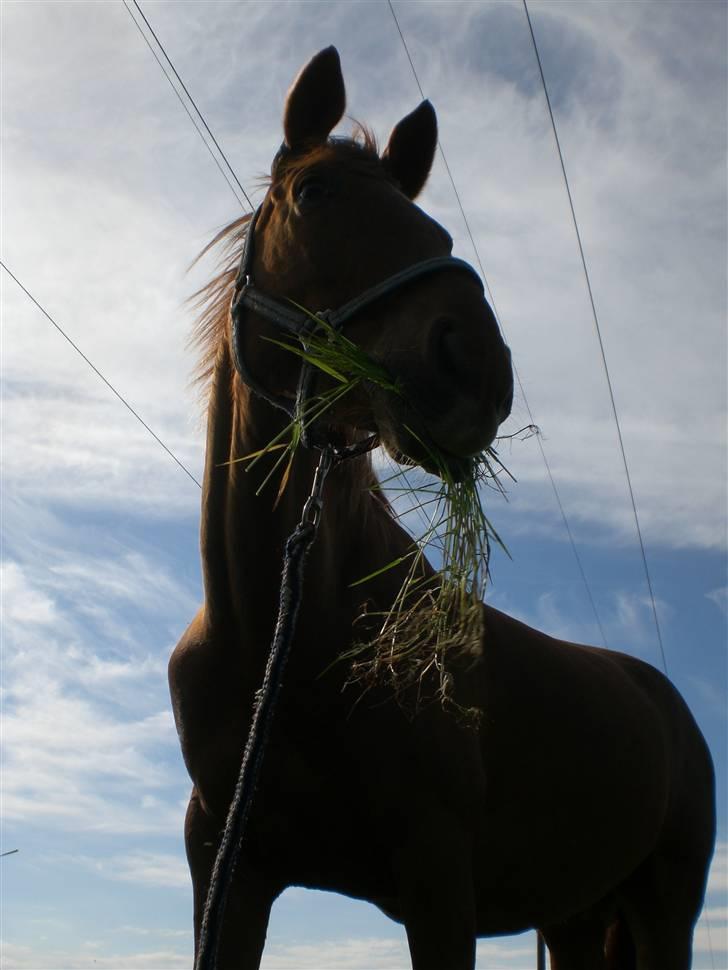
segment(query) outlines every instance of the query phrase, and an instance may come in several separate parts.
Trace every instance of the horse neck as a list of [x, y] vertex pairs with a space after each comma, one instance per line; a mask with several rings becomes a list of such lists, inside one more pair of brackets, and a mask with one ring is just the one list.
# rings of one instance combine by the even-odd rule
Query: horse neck
[[[237, 632], [267, 645], [275, 622], [285, 541], [299, 521], [304, 504], [310, 492], [319, 453], [300, 448], [296, 455], [285, 490], [276, 505], [280, 472], [276, 473], [261, 492], [257, 494], [274, 457], [268, 455], [249, 470], [238, 459], [262, 449], [286, 426], [287, 416], [250, 392], [237, 378], [226, 348], [219, 353], [214, 373], [208, 415], [207, 449], [202, 501], [201, 546], [207, 623], [218, 629], [227, 629], [233, 621]], [[356, 515], [358, 501], [352, 493], [351, 478], [336, 469], [330, 476], [318, 537], [306, 568], [317, 580], [306, 584], [306, 599], [330, 600], [342, 578], [337, 565], [337, 546], [344, 541], [349, 556], [362, 518]]]

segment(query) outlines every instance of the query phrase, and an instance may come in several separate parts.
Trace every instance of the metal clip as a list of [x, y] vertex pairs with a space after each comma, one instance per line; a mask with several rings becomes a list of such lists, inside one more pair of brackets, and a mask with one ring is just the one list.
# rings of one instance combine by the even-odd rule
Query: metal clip
[[315, 529], [318, 525], [323, 504], [323, 490], [327, 474], [335, 461], [335, 451], [332, 446], [328, 446], [321, 451], [320, 458], [315, 473], [311, 493], [304, 506], [301, 520], [302, 524], [312, 525]]

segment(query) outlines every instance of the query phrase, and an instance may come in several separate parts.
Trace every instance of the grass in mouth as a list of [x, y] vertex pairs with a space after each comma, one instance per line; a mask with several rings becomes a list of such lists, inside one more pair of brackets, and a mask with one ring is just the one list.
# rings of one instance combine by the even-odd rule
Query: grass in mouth
[[[505, 547], [484, 513], [481, 490], [487, 485], [504, 492], [497, 472], [504, 469], [492, 448], [460, 464], [455, 477], [446, 455], [408, 429], [424, 450], [437, 473], [419, 484], [411, 482], [412, 470], [398, 467], [375, 487], [406, 502], [407, 508], [400, 516], [419, 517], [424, 526], [407, 554], [360, 578], [355, 585], [363, 585], [388, 570], [408, 564], [404, 581], [389, 610], [365, 612], [361, 618], [374, 633], [342, 656], [350, 662], [351, 679], [367, 686], [387, 682], [399, 697], [415, 695], [417, 705], [437, 695], [442, 703], [475, 718], [478, 712], [456, 703], [450, 662], [456, 657], [479, 657], [483, 633], [482, 603], [487, 581], [491, 540]], [[355, 387], [368, 382], [401, 397], [404, 391], [384, 368], [324, 320], [309, 314], [318, 325], [300, 345], [281, 340], [271, 341], [332, 378], [334, 386], [306, 402], [304, 409], [266, 448], [244, 458], [252, 466], [266, 454], [278, 450], [280, 454], [261, 485], [261, 489], [283, 468], [276, 503], [282, 495], [304, 429], [314, 423]], [[440, 571], [433, 574], [426, 561], [427, 552], [435, 552], [440, 561]]]
[[[351, 663], [351, 679], [370, 686], [383, 681], [389, 683], [400, 697], [414, 696], [416, 706], [433, 696], [467, 716], [478, 716], [477, 709], [463, 707], [455, 698], [451, 665], [454, 658], [477, 660], [482, 650], [483, 626], [482, 604], [487, 584], [491, 540], [506, 548], [485, 514], [482, 501], [482, 488], [490, 486], [503, 492], [493, 464], [500, 464], [494, 451], [485, 452], [471, 459], [454, 479], [447, 463], [432, 449], [429, 458], [438, 470], [438, 477], [417, 475], [420, 481], [412, 481], [412, 470], [398, 467], [377, 486], [405, 505], [397, 517], [420, 521], [411, 531], [416, 537], [410, 555], [385, 565], [356, 584], [361, 585], [380, 573], [408, 560], [406, 576], [390, 609], [383, 611], [367, 611], [361, 618], [375, 624], [375, 634], [365, 643], [358, 644], [346, 655]], [[433, 574], [427, 564], [428, 553], [439, 559], [440, 571]]]

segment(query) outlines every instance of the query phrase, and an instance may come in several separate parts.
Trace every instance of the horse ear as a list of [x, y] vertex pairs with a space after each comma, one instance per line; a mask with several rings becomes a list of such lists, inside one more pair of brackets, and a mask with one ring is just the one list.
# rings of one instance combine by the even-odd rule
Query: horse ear
[[399, 184], [402, 190], [409, 198], [414, 199], [422, 190], [430, 172], [438, 142], [437, 121], [435, 111], [429, 100], [424, 100], [415, 110], [404, 118], [394, 127], [382, 157], [382, 162]]
[[345, 89], [338, 51], [331, 46], [319, 52], [302, 69], [289, 90], [285, 105], [283, 123], [286, 147], [295, 151], [307, 145], [324, 142], [332, 130], [343, 116], [346, 103]]

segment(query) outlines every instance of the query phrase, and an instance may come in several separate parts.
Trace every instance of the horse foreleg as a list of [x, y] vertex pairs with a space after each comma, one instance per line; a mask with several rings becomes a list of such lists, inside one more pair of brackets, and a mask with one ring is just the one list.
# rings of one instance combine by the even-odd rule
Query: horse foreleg
[[[228, 891], [217, 954], [216, 970], [258, 970], [262, 957], [271, 907], [276, 895], [261, 876], [240, 859]], [[212, 869], [222, 833], [222, 825], [205, 812], [195, 788], [193, 789], [185, 821], [185, 842], [193, 886], [195, 956], [198, 949], [202, 921]]]
[[475, 907], [470, 846], [452, 830], [457, 826], [448, 825], [450, 820], [439, 819], [410, 832], [395, 861], [397, 872], [401, 912], [407, 934], [413, 970], [473, 970], [475, 963], [476, 928]]
[[[603, 922], [597, 918], [583, 916], [559, 926], [543, 927], [541, 931], [549, 950], [551, 970], [607, 970], [605, 951], [605, 927]], [[629, 970], [621, 967], [618, 970]]]

